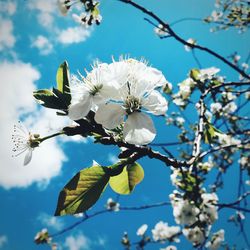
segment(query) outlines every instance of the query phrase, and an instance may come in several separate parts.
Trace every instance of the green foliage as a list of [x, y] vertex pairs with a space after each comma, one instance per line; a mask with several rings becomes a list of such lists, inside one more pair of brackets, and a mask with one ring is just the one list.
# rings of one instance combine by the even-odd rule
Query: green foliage
[[129, 194], [132, 192], [136, 185], [142, 181], [144, 177], [144, 171], [140, 164], [136, 163], [130, 164], [124, 167], [122, 172], [118, 175], [111, 177], [109, 183], [112, 189], [116, 192], [120, 194], [125, 194], [123, 195]]
[[199, 82], [199, 78], [200, 70], [198, 69], [192, 69], [190, 72], [190, 76], [193, 80], [197, 82], [198, 80]]
[[222, 134], [222, 132], [214, 127], [211, 123], [207, 122], [206, 121], [204, 132], [204, 137], [205, 143], [210, 144], [213, 142], [213, 138], [217, 136], [218, 132], [220, 134]]
[[57, 80], [57, 88], [53, 88], [52, 90], [47, 89], [43, 89], [35, 91], [33, 93], [34, 98], [43, 106], [47, 108], [62, 110], [67, 113], [68, 105], [69, 107], [71, 101], [71, 97], [69, 85], [69, 71], [67, 62], [63, 62], [59, 67], [56, 78]]
[[64, 97], [67, 104], [70, 104], [71, 100], [70, 90], [69, 85], [70, 87], [70, 74], [68, 66], [68, 63], [65, 61], [59, 66], [56, 77], [57, 84], [57, 88], [60, 92], [64, 94]]
[[101, 195], [105, 188], [109, 180], [109, 175], [104, 167], [100, 166], [92, 166], [92, 167], [84, 169], [79, 172], [68, 182], [59, 195], [58, 202], [56, 210], [55, 215], [77, 214], [85, 211], [95, 204]]

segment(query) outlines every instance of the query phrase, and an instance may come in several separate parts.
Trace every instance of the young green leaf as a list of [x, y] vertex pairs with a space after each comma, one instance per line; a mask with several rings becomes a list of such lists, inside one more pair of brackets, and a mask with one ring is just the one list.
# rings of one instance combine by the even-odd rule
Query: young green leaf
[[70, 83], [70, 75], [69, 71], [68, 64], [65, 60], [59, 67], [57, 71], [56, 79], [57, 83], [57, 88], [60, 92], [64, 94], [66, 103], [68, 105], [70, 104], [71, 100], [70, 87], [69, 89]]
[[190, 72], [190, 77], [195, 81], [199, 81], [199, 77], [200, 71], [199, 69], [192, 69]]
[[92, 167], [84, 169], [79, 172], [68, 182], [59, 195], [58, 202], [56, 210], [55, 215], [58, 216], [69, 214], [75, 214], [80, 213], [85, 211], [94, 205], [101, 195], [105, 188], [109, 180], [109, 176], [105, 170], [105, 168], [100, 166], [92, 166]]
[[64, 100], [63, 99], [58, 97], [53, 91], [46, 89], [41, 89], [43, 90], [38, 90], [33, 92], [34, 99], [35, 98], [38, 102], [38, 103], [44, 106], [45, 107], [53, 109], [67, 110], [67, 105], [66, 105]]
[[139, 164], [135, 162], [135, 163], [127, 165], [128, 166], [124, 167], [122, 173], [118, 175], [111, 177], [109, 183], [112, 189], [116, 192], [120, 194], [130, 194], [133, 190], [135, 186], [143, 180], [144, 176], [144, 171], [140, 164]]

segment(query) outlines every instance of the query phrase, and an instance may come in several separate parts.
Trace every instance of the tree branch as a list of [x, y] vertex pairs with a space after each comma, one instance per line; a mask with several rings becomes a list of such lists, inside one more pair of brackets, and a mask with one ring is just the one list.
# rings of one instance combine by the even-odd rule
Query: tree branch
[[122, 2], [130, 5], [141, 11], [154, 19], [166, 29], [167, 29], [168, 33], [178, 41], [184, 45], [186, 45], [194, 49], [198, 49], [206, 52], [220, 60], [239, 73], [243, 76], [248, 79], [250, 79], [250, 76], [245, 73], [245, 72], [235, 65], [225, 58], [219, 54], [208, 48], [201, 46], [197, 44], [192, 44], [187, 42], [176, 33], [174, 31], [170, 26], [170, 25], [165, 22], [161, 19], [155, 14], [152, 11], [148, 10], [142, 6], [130, 0], [118, 0]]

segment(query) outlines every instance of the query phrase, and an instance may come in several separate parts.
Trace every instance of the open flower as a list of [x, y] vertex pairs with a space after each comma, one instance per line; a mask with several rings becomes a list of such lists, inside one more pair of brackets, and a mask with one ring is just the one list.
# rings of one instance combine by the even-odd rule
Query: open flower
[[189, 241], [193, 243], [194, 246], [195, 244], [195, 246], [200, 244], [205, 240], [205, 236], [203, 231], [197, 226], [196, 226], [192, 228], [185, 228], [182, 230], [183, 234]]
[[168, 226], [168, 223], [165, 223], [161, 221], [156, 224], [154, 229], [152, 231], [153, 239], [156, 241], [164, 241], [168, 240], [170, 241], [179, 242], [178, 236], [180, 232], [180, 227], [178, 226]]
[[91, 109], [95, 109], [99, 103], [104, 103], [107, 98], [111, 92], [116, 92], [116, 87], [112, 85], [112, 83], [109, 78], [105, 78], [110, 74], [107, 75], [108, 65], [103, 63], [95, 64], [92, 71], [88, 73], [86, 77], [81, 76], [81, 80], [76, 76], [72, 76], [71, 82], [72, 86], [71, 89], [73, 101], [69, 107], [69, 117], [73, 120], [78, 120], [84, 118], [88, 113]]
[[220, 248], [221, 244], [224, 240], [224, 230], [222, 229], [217, 232], [213, 234], [212, 239], [206, 243], [206, 247], [210, 250], [216, 250]]
[[155, 88], [162, 87], [166, 82], [166, 80], [160, 71], [154, 68], [148, 66], [143, 62], [133, 59], [129, 59], [118, 62], [114, 62], [109, 65], [114, 85], [120, 86], [116, 97], [115, 97], [113, 92], [113, 98], [110, 98], [104, 105], [100, 105], [96, 113], [95, 118], [96, 122], [101, 124], [108, 129], [113, 129], [120, 125], [125, 120], [123, 135], [125, 141], [132, 144], [144, 145], [150, 143], [155, 137], [156, 133], [152, 119], [142, 111], [156, 115], [164, 115], [168, 108], [168, 104], [166, 100]]
[[22, 125], [20, 121], [19, 121], [17, 125], [14, 125], [14, 133], [12, 136], [12, 140], [14, 144], [14, 146], [12, 150], [14, 154], [13, 156], [18, 156], [23, 153], [26, 152], [26, 153], [23, 164], [26, 165], [31, 161], [32, 157], [32, 153], [35, 147], [38, 147], [40, 143], [40, 139], [39, 141], [40, 136], [37, 134], [32, 134]]

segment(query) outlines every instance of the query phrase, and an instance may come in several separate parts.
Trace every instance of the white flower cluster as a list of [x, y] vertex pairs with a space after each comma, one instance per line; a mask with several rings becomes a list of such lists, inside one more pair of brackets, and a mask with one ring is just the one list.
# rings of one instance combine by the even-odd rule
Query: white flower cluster
[[74, 13], [72, 15], [73, 19], [78, 23], [82, 24], [86, 27], [90, 26], [95, 23], [95, 24], [99, 25], [101, 23], [102, 17], [99, 12], [98, 8], [99, 2], [94, 1], [90, 0], [83, 1], [79, 0], [57, 0], [58, 9], [63, 16], [67, 15], [70, 9], [78, 3], [84, 6], [85, 11], [78, 15]]
[[72, 86], [72, 102], [69, 108], [69, 117], [73, 120], [78, 120], [84, 118], [90, 110], [96, 111], [95, 116], [95, 121], [107, 129], [113, 129], [123, 124], [123, 138], [127, 143], [142, 145], [150, 143], [156, 137], [156, 131], [152, 120], [148, 114], [159, 115], [164, 115], [168, 108], [168, 103], [164, 97], [156, 89], [165, 85], [167, 82], [161, 71], [149, 66], [145, 62], [132, 59], [120, 59], [120, 61], [114, 61], [110, 64], [102, 63], [96, 63], [91, 71], [87, 73], [86, 77], [81, 76], [81, 81], [75, 75], [71, 82], [74, 86]]
[[[178, 84], [179, 88], [179, 92], [174, 95], [173, 96], [174, 100], [172, 101], [177, 105], [183, 107], [186, 105], [188, 100], [196, 86], [196, 82], [190, 77], [189, 77], [182, 82]], [[197, 76], [196, 76], [199, 81], [204, 84], [208, 81], [210, 81], [214, 79], [221, 80], [219, 81], [223, 80], [222, 78], [215, 76], [220, 70], [220, 69], [213, 67], [205, 69], [200, 69], [198, 72]]]
[[206, 243], [206, 247], [210, 250], [216, 250], [220, 248], [221, 244], [224, 240], [224, 230], [222, 229], [217, 232], [213, 234], [211, 240]]
[[220, 133], [216, 133], [216, 134], [218, 138], [218, 142], [222, 145], [224, 146], [229, 145], [236, 145], [241, 143], [242, 142], [238, 139], [232, 137], [232, 136], [225, 134]]
[[[194, 202], [183, 198], [183, 194], [179, 193], [178, 191], [174, 191], [170, 196], [170, 200], [173, 208], [173, 213], [176, 223], [184, 226], [184, 229], [182, 231], [184, 236], [195, 245], [198, 245], [202, 243], [209, 232], [211, 226], [218, 218], [217, 208], [216, 204], [218, 203], [218, 196], [214, 193], [203, 193], [201, 196], [201, 202], [198, 207]], [[195, 223], [199, 223], [195, 227], [193, 226]], [[199, 226], [200, 223], [204, 226]]]
[[162, 220], [155, 225], [154, 229], [152, 229], [152, 233], [154, 241], [165, 241], [169, 240], [170, 241], [179, 242], [178, 235], [181, 231], [180, 227], [178, 226], [168, 226], [168, 223], [164, 223]]

